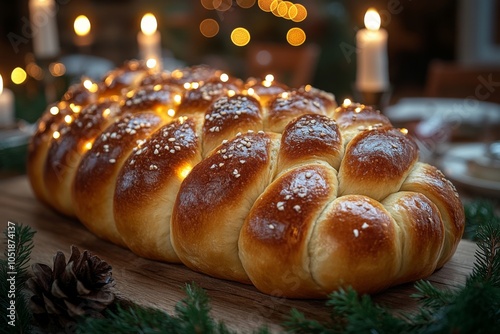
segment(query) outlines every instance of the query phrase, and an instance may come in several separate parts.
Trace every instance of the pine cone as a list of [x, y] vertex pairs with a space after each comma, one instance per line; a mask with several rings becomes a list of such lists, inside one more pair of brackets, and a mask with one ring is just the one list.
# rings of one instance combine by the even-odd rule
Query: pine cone
[[76, 246], [71, 246], [71, 255], [67, 263], [65, 256], [61, 251], [57, 252], [54, 258], [53, 269], [44, 264], [37, 263], [32, 266], [34, 276], [27, 281], [27, 287], [33, 294], [30, 299], [29, 303], [35, 319], [39, 325], [44, 326], [58, 325], [64, 327], [75, 323], [79, 317], [102, 317], [102, 311], [114, 301], [114, 294], [111, 289], [114, 284], [111, 271], [112, 267], [107, 263], [88, 251], [81, 252]]

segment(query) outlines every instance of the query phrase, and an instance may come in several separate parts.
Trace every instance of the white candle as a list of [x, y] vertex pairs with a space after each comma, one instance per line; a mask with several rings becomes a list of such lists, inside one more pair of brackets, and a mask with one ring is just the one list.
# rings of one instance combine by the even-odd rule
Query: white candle
[[357, 47], [357, 65], [356, 86], [359, 91], [364, 92], [381, 92], [385, 91], [389, 88], [388, 67], [387, 44], [387, 30], [380, 28], [381, 20], [379, 14], [373, 9], [369, 9], [365, 15], [364, 20], [366, 29], [361, 29], [356, 33]]
[[40, 58], [47, 58], [56, 57], [59, 53], [59, 43], [56, 18], [56, 12], [54, 0], [30, 0], [29, 5], [31, 28], [33, 32], [33, 49], [36, 56]]
[[[154, 67], [160, 67], [161, 63], [161, 36], [157, 28], [157, 22], [155, 17], [152, 13], [148, 13], [143, 16], [141, 23], [141, 30], [138, 34], [138, 42], [140, 54], [141, 59], [145, 60], [150, 64], [154, 64], [153, 68]], [[152, 62], [149, 60], [155, 60]]]
[[14, 106], [14, 96], [11, 90], [3, 88], [3, 79], [0, 74], [0, 127], [10, 126], [15, 123]]

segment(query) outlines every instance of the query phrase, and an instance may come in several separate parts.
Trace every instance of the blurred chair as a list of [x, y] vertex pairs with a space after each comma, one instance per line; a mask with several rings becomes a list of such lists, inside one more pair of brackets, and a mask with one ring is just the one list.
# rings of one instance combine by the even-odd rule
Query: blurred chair
[[500, 103], [500, 66], [479, 66], [465, 65], [454, 63], [438, 61], [434, 61], [429, 66], [425, 91], [425, 96], [430, 97], [461, 98], [474, 98], [478, 100]]
[[259, 43], [251, 43], [248, 47], [247, 60], [247, 75], [263, 79], [268, 74], [274, 75], [275, 79], [292, 87], [298, 87], [312, 82], [317, 65], [320, 52], [319, 46], [312, 44], [308, 44], [300, 46], [291, 46], [287, 44]]

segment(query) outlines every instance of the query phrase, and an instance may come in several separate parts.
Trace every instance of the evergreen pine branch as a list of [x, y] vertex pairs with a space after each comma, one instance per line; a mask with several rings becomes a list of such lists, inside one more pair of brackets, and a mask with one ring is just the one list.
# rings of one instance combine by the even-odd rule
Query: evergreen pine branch
[[491, 285], [489, 282], [476, 282], [473, 284], [469, 284], [459, 291], [453, 303], [447, 306], [434, 310], [431, 318], [428, 322], [425, 327], [424, 333], [484, 333], [489, 334], [500, 333], [500, 289]]
[[428, 281], [424, 280], [419, 280], [414, 285], [418, 292], [414, 294], [410, 295], [410, 297], [420, 300], [425, 308], [436, 309], [449, 305], [453, 302], [456, 297], [456, 292], [450, 290], [444, 289], [438, 289]]
[[[4, 258], [0, 262], [0, 307], [3, 311], [2, 318], [4, 324], [15, 324], [15, 326], [7, 325], [4, 329], [6, 333], [28, 333], [31, 328], [31, 312], [28, 306], [26, 298], [24, 294], [24, 286], [29, 277], [28, 270], [28, 265], [33, 247], [33, 239], [35, 232], [31, 227], [10, 223], [4, 231], [5, 243]], [[15, 308], [15, 322], [10, 322], [14, 319], [8, 317], [11, 311], [7, 311], [13, 301]], [[15, 290], [11, 291], [11, 282], [14, 281]], [[14, 264], [11, 263], [10, 259], [14, 259]]]
[[209, 314], [210, 310], [209, 301], [206, 292], [195, 284], [187, 284], [184, 289], [187, 297], [175, 306], [175, 312], [181, 321], [183, 331], [189, 333], [213, 333], [215, 325]]
[[330, 294], [329, 299], [325, 305], [333, 307], [332, 317], [338, 319], [345, 319], [345, 326], [341, 332], [344, 333], [368, 333], [372, 332], [383, 333], [400, 333], [408, 331], [409, 326], [405, 321], [391, 313], [388, 309], [373, 302], [369, 295], [364, 295], [360, 296], [353, 288], [350, 287], [345, 290], [341, 289]]
[[317, 321], [313, 320], [307, 319], [304, 314], [296, 309], [292, 309], [289, 316], [288, 316], [282, 326], [290, 333], [305, 334], [324, 334], [337, 333], [332, 324], [322, 324]]
[[[184, 290], [187, 296], [175, 306], [175, 313], [173, 316], [161, 310], [143, 307], [134, 304], [130, 307], [117, 307], [115, 311], [108, 311], [103, 319], [88, 318], [78, 325], [77, 333], [98, 333], [109, 334], [110, 332], [119, 334], [138, 333], [187, 333], [228, 334], [233, 333], [221, 322], [216, 322], [210, 315], [209, 299], [204, 290], [194, 284], [187, 284]], [[266, 329], [260, 329], [260, 333], [266, 333]]]
[[480, 227], [477, 234], [478, 240], [477, 244], [478, 248], [475, 254], [475, 262], [472, 273], [466, 283], [471, 284], [478, 281], [483, 282], [490, 282], [492, 285], [500, 288], [500, 225], [496, 224], [496, 222], [490, 222]]
[[142, 333], [146, 334], [161, 333], [177, 333], [177, 327], [173, 318], [163, 311], [158, 309], [145, 307], [134, 305], [125, 308], [119, 304], [115, 311], [107, 312], [105, 318], [88, 318], [77, 325], [76, 333], [82, 334], [95, 333], [110, 333], [123, 334]]

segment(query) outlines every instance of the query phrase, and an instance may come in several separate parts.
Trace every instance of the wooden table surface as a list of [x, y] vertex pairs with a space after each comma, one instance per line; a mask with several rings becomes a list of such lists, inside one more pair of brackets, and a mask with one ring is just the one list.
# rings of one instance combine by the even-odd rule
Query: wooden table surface
[[[231, 328], [248, 332], [264, 324], [269, 326], [271, 330], [279, 330], [281, 324], [292, 308], [297, 308], [311, 318], [322, 321], [329, 319], [329, 311], [324, 300], [296, 300], [270, 296], [260, 293], [252, 286], [216, 279], [193, 271], [182, 265], [175, 265], [157, 262], [141, 258], [127, 250], [99, 239], [89, 232], [77, 221], [60, 215], [44, 206], [36, 200], [25, 176], [19, 176], [0, 181], [0, 225], [4, 231], [9, 221], [31, 226], [37, 231], [34, 241], [35, 246], [32, 255], [32, 262], [39, 262], [51, 265], [53, 256], [59, 249], [69, 256], [71, 244], [77, 245], [81, 250], [88, 249], [112, 265], [118, 296], [140, 304], [161, 308], [171, 313], [176, 303], [185, 297], [182, 287], [189, 282], [195, 282], [207, 291], [210, 298], [214, 318], [223, 321]], [[463, 283], [472, 269], [476, 245], [463, 239], [450, 262], [431, 276], [428, 280], [440, 287], [455, 287]], [[378, 302], [383, 303], [396, 310], [411, 310], [417, 307], [417, 302], [408, 296], [415, 291], [413, 284], [406, 284], [388, 290], [372, 297]]]

